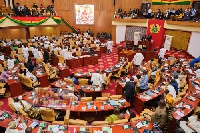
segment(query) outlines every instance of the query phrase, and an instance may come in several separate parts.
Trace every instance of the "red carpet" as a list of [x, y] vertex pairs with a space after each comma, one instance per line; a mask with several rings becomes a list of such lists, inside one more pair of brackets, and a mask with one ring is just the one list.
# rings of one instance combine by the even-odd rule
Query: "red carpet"
[[[98, 64], [94, 65], [92, 65], [76, 68], [71, 70], [71, 73], [76, 73], [80, 71], [84, 73], [85, 72], [89, 72], [87, 71], [94, 72], [97, 70], [95, 69], [104, 70], [108, 68], [113, 66], [118, 63], [118, 59], [117, 48], [115, 47], [113, 47], [113, 50], [111, 54], [109, 55], [105, 54], [101, 54], [101, 59], [98, 60]], [[102, 96], [106, 96], [115, 95], [116, 93], [116, 87], [117, 83], [112, 80], [111, 81], [110, 85], [107, 90], [103, 90], [102, 93], [103, 93]]]

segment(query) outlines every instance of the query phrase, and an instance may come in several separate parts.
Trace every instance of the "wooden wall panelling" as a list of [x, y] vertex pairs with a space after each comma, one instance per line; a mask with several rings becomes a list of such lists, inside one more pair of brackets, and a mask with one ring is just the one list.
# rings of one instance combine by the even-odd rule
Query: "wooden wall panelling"
[[0, 0], [0, 6], [5, 5], [5, 4], [4, 0]]
[[30, 32], [30, 37], [31, 39], [34, 35], [38, 36], [45, 35], [45, 36], [58, 35], [59, 32], [60, 34], [60, 28], [57, 27], [59, 26], [50, 26], [48, 27], [44, 26], [46, 27], [39, 26], [37, 27], [31, 27], [29, 28]]
[[1, 38], [10, 39], [19, 39], [17, 38], [21, 39], [25, 39], [26, 37], [26, 32], [25, 28], [12, 28], [14, 29], [8, 28], [3, 28], [1, 29], [0, 30], [0, 36]]

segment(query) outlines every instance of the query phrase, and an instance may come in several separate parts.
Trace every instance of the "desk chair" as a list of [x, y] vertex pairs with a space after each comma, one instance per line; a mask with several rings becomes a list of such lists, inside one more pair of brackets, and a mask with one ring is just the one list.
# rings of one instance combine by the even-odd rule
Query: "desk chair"
[[42, 120], [50, 122], [56, 121], [54, 120], [58, 118], [58, 113], [55, 113], [53, 109], [43, 108], [45, 107], [40, 107], [40, 112], [42, 119]]
[[97, 47], [96, 50], [99, 51], [100, 51], [100, 47]]
[[90, 48], [96, 47], [96, 44], [90, 44]]
[[81, 56], [81, 51], [76, 51], [76, 56], [79, 56], [77, 57]]
[[13, 98], [9, 97], [8, 100], [8, 104], [9, 106], [13, 111], [18, 113], [22, 115], [22, 116], [26, 116], [27, 118], [28, 114], [21, 109], [18, 109], [18, 111], [15, 110], [13, 103]]
[[25, 62], [25, 58], [24, 58], [23, 54], [18, 54], [18, 60], [21, 62]]
[[40, 82], [31, 80], [31, 78], [23, 75], [19, 73], [18, 75], [22, 84], [29, 88], [33, 88], [32, 89], [39, 85], [39, 83]]
[[36, 59], [36, 64], [40, 64], [38, 63], [43, 62], [44, 59], [43, 58], [40, 58]]
[[80, 125], [84, 126], [88, 124], [88, 122], [83, 120], [78, 119], [74, 120], [75, 119], [69, 119], [69, 124], [72, 125]]
[[127, 74], [129, 72], [130, 62], [128, 62], [128, 64], [122, 68], [122, 72]]
[[64, 121], [54, 121], [51, 123], [57, 124], [68, 125], [70, 116], [70, 110], [66, 110], [66, 115], [64, 117]]
[[12, 50], [10, 55], [12, 56], [10, 57], [14, 57], [16, 55], [16, 51], [14, 50]]
[[109, 99], [115, 100], [123, 98], [122, 97], [122, 95], [113, 95], [109, 97], [111, 98]]
[[93, 121], [92, 124], [92, 126], [99, 126], [104, 125], [108, 125], [110, 123], [107, 121]]
[[117, 120], [112, 123], [114, 124], [119, 124], [124, 123], [128, 123], [128, 119], [120, 119], [122, 120]]
[[72, 79], [64, 78], [64, 80], [66, 83], [70, 83], [73, 84], [73, 80]]
[[18, 54], [22, 54], [22, 48], [18, 48], [18, 50], [17, 48]]
[[112, 73], [110, 73], [106, 78], [106, 82], [104, 88], [104, 90], [106, 85], [107, 87], [110, 83], [110, 79], [112, 75]]
[[49, 77], [49, 79], [53, 79], [57, 78], [57, 71], [55, 67], [51, 67], [49, 68], [44, 62], [43, 64], [45, 71]]
[[0, 87], [0, 96], [5, 96], [6, 88], [3, 88], [1, 85]]
[[79, 85], [88, 85], [88, 79], [79, 78], [78, 81]]
[[63, 63], [61, 64], [65, 63], [65, 60], [63, 56], [58, 55], [59, 63]]
[[4, 69], [1, 63], [0, 65], [0, 71], [1, 73]]
[[113, 74], [113, 77], [118, 78], [120, 78], [122, 72], [122, 68], [121, 66], [117, 73]]
[[81, 100], [82, 101], [87, 102], [85, 101], [89, 102], [92, 101], [92, 97], [82, 97]]
[[96, 101], [108, 101], [109, 98], [107, 97], [96, 97]]

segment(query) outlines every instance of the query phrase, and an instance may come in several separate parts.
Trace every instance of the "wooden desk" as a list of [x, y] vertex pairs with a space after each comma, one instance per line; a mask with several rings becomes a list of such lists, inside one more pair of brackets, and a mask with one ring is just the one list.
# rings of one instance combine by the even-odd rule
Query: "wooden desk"
[[101, 46], [100, 48], [100, 52], [103, 53], [107, 53], [107, 47], [105, 46]]
[[[144, 104], [153, 100], [157, 98], [163, 94], [165, 90], [163, 89], [161, 89], [159, 93], [152, 93], [154, 94], [150, 96], [149, 94], [150, 98], [151, 99], [146, 99], [139, 97], [145, 93], [148, 93], [146, 92], [151, 91], [157, 88], [158, 86], [157, 84], [156, 86], [150, 89], [149, 89], [146, 91], [142, 93], [140, 93], [135, 97], [134, 101], [134, 105], [133, 105], [135, 110], [137, 113], [141, 113], [142, 112], [144, 108]], [[159, 82], [158, 84], [160, 84]]]
[[[48, 107], [52, 108], [56, 110], [66, 110], [70, 108], [70, 99], [66, 99], [64, 100], [58, 99], [51, 97], [46, 97], [44, 96], [49, 95], [50, 91], [47, 95], [47, 92], [46, 94], [44, 90], [44, 92], [39, 92], [44, 94], [37, 94], [38, 98], [36, 101], [36, 104], [35, 102], [33, 103], [33, 99], [28, 98], [31, 97], [32, 97], [32, 91], [28, 93], [22, 97], [22, 99], [30, 103], [38, 105], [39, 106]], [[43, 100], [41, 99], [45, 98], [48, 100]], [[52, 94], [53, 96], [53, 91]], [[38, 102], [41, 101], [43, 102]]]
[[69, 76], [70, 74], [70, 69], [66, 66], [67, 67], [62, 67], [58, 66], [58, 68], [60, 72], [61, 76], [60, 74], [60, 79], [63, 79]]
[[52, 63], [53, 66], [58, 66], [59, 60], [57, 55], [54, 55]]
[[40, 70], [33, 70], [35, 71], [35, 75], [36, 75], [40, 83], [40, 87], [48, 87], [49, 85], [48, 75], [45, 73], [41, 74], [43, 75], [38, 75], [37, 72], [38, 71]]
[[126, 61], [131, 62], [133, 60], [134, 56], [136, 53], [137, 52], [131, 51], [132, 52], [126, 51], [122, 52], [120, 52], [118, 57], [118, 61], [120, 61], [123, 57], [125, 60]]
[[[91, 85], [77, 85], [73, 84], [73, 86], [69, 88], [61, 88], [61, 84], [60, 81], [57, 81], [50, 84], [53, 85], [51, 86], [58, 88], [65, 89], [71, 92], [75, 92], [78, 93], [78, 92], [81, 88], [86, 95], [86, 97], [92, 97], [94, 101], [95, 98], [96, 100], [96, 97], [101, 97], [102, 95], [102, 88], [99, 88], [101, 89], [96, 91], [92, 88], [95, 86]], [[66, 84], [67, 86], [72, 84]], [[62, 81], [61, 82], [65, 83], [66, 82]], [[98, 88], [98, 86], [95, 87]]]
[[83, 62], [84, 66], [93, 65], [98, 64], [98, 56], [92, 56], [88, 57], [84, 57], [83, 59]]
[[18, 96], [22, 94], [22, 87], [20, 79], [19, 78], [17, 82], [15, 81], [13, 80], [15, 79], [10, 79], [9, 81], [8, 79], [8, 83], [10, 90], [11, 94], [11, 98], [12, 97]]
[[78, 67], [82, 67], [83, 65], [83, 58], [80, 58], [76, 59], [67, 59], [66, 61], [66, 65], [71, 69], [77, 68]]
[[11, 46], [5, 46], [7, 47], [3, 47], [3, 53], [8, 56], [11, 54], [12, 48]]

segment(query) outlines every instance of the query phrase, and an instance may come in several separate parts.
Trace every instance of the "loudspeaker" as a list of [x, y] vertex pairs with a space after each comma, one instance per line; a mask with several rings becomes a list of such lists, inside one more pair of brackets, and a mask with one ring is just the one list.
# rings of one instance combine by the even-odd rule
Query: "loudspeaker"
[[116, 0], [113, 0], [113, 4], [115, 7], [116, 1]]

